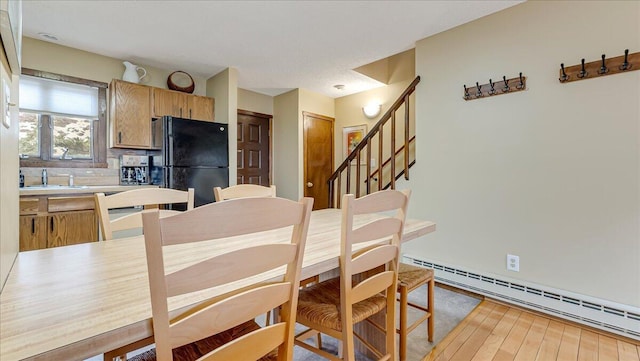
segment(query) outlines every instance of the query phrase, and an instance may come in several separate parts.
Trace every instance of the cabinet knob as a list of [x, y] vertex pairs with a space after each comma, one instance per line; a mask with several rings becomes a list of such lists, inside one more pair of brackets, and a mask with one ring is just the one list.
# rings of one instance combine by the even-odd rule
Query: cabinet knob
[[313, 187], [313, 183], [311, 182], [307, 182], [306, 186], [309, 188], [312, 188]]

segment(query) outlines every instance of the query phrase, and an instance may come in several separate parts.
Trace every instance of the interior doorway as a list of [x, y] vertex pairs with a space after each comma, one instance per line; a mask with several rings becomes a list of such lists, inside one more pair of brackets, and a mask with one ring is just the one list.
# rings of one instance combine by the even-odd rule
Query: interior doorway
[[270, 186], [272, 178], [271, 163], [271, 131], [272, 115], [259, 113], [238, 109], [237, 116], [237, 122], [238, 126], [237, 131], [237, 184], [254, 184], [266, 186]]
[[304, 193], [305, 197], [310, 197], [314, 198], [313, 210], [329, 208], [329, 191], [327, 182], [333, 171], [334, 159], [334, 125], [335, 119], [325, 116], [307, 112], [303, 112], [304, 136]]

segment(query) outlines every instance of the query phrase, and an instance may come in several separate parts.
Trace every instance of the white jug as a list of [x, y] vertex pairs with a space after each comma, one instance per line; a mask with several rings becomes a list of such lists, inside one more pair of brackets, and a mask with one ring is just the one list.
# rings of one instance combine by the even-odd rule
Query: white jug
[[[123, 75], [122, 80], [134, 83], [139, 83], [140, 80], [146, 76], [146, 70], [143, 68], [131, 63], [125, 60], [123, 63], [126, 69]], [[139, 75], [138, 71], [142, 71], [142, 75]]]

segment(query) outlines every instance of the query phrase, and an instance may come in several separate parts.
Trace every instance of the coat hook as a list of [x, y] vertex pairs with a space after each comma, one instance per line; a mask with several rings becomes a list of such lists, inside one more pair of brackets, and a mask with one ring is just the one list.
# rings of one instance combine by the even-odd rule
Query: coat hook
[[502, 90], [504, 94], [505, 93], [510, 91], [510, 88], [508, 84], [508, 79], [507, 81], [506, 76], [503, 76], [504, 85], [505, 85]]
[[489, 80], [490, 87], [490, 91], [487, 93], [490, 95], [494, 95], [496, 92], [494, 86], [495, 88], [495, 84], [492, 81], [492, 79]]
[[564, 66], [564, 63], [561, 63], [561, 68], [562, 74], [558, 81], [562, 82], [567, 81], [569, 78], [570, 77], [566, 74]]
[[520, 72], [519, 75], [519, 84], [515, 87], [519, 90], [523, 89], [524, 87], [524, 83], [522, 75], [522, 72]]
[[585, 60], [584, 57], [581, 61], [582, 67], [581, 66], [581, 70], [578, 74], [577, 77], [582, 79], [583, 78], [587, 76], [588, 74], [585, 69]]
[[602, 54], [602, 64], [599, 70], [598, 69], [598, 74], [604, 74], [608, 73], [609, 69], [605, 66], [605, 54]]
[[470, 95], [466, 86], [467, 85], [463, 85], [464, 89], [464, 99], [470, 99]]
[[631, 68], [631, 64], [628, 61], [628, 57], [629, 49], [625, 49], [625, 53], [624, 60], [623, 64], [618, 68], [623, 71], [627, 70]]
[[476, 97], [482, 97], [483, 95], [481, 89], [481, 87], [477, 81], [476, 84], [477, 90], [476, 94]]

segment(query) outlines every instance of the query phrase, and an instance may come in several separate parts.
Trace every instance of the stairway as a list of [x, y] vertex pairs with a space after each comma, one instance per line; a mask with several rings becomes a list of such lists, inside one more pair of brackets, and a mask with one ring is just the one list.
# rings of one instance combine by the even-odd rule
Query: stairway
[[[339, 208], [342, 195], [350, 193], [354, 194], [358, 197], [383, 189], [395, 189], [396, 181], [403, 176], [409, 181], [409, 169], [415, 162], [415, 134], [411, 120], [415, 116], [410, 106], [410, 98], [421, 79], [418, 75], [413, 81], [340, 165], [328, 180], [329, 194], [329, 207]], [[375, 164], [371, 163], [376, 160]]]

